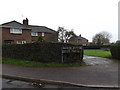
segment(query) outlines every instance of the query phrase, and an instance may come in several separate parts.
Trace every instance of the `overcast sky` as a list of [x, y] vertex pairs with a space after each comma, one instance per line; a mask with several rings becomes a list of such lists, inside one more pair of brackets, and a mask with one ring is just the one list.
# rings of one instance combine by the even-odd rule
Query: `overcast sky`
[[1, 5], [0, 6], [0, 24], [11, 21], [15, 20], [21, 23], [23, 22], [21, 21], [27, 17], [29, 20], [29, 24], [31, 25], [35, 25], [46, 26], [57, 31], [58, 27], [60, 26], [65, 28], [69, 30], [73, 29], [74, 31], [77, 35], [81, 34], [83, 37], [87, 38], [90, 42], [92, 41], [92, 37], [97, 33], [101, 32], [102, 31], [106, 31], [112, 34], [112, 37], [111, 42], [116, 42], [114, 41], [118, 40], [118, 1], [120, 1], [120, 0], [0, 0]]

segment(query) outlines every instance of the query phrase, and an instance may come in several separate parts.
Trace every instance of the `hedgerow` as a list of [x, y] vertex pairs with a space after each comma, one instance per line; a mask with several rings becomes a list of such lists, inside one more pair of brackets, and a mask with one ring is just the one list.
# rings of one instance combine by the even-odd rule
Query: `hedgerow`
[[116, 43], [111, 45], [110, 49], [112, 57], [116, 59], [119, 59], [120, 61], [120, 42], [118, 42]]
[[[67, 47], [69, 46], [73, 46], [75, 45], [60, 43], [54, 43], [40, 42], [42, 43], [37, 43], [21, 44], [15, 44], [3, 45], [2, 48], [2, 56], [4, 57], [18, 59], [28, 60], [32, 61], [45, 62], [56, 62], [60, 63], [62, 59], [61, 48], [67, 46]], [[69, 55], [70, 57], [67, 57], [67, 59], [66, 58], [65, 62], [69, 62], [73, 61], [76, 56], [74, 55], [80, 55], [78, 54], [71, 54], [74, 56]], [[68, 58], [69, 58], [69, 60], [67, 60]], [[78, 57], [77, 59], [79, 59]]]

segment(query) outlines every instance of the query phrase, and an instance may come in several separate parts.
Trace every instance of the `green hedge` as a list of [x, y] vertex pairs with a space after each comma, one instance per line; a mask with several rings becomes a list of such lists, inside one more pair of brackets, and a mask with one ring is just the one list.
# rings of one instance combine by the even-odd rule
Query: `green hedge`
[[110, 49], [112, 57], [116, 59], [119, 59], [120, 61], [120, 55], [119, 57], [120, 53], [120, 42], [118, 42], [116, 43], [111, 45]]
[[[17, 59], [29, 60], [33, 61], [46, 62], [61, 62], [61, 47], [69, 46], [73, 46], [75, 45], [60, 43], [49, 43], [45, 42], [47, 43], [35, 43], [25, 44], [21, 44], [17, 45], [19, 44], [4, 45], [2, 47], [2, 52], [3, 50], [2, 55], [3, 57], [7, 57]], [[71, 59], [73, 59], [72, 57]]]

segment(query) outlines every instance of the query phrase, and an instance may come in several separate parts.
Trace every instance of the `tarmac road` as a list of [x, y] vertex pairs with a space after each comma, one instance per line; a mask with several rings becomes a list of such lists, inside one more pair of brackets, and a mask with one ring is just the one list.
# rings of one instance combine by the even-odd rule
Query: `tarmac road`
[[113, 86], [118, 86], [118, 63], [107, 60], [103, 58], [86, 58], [86, 60], [89, 64], [90, 63], [93, 61], [91, 60], [96, 61], [103, 60], [107, 62], [108, 61], [109, 63], [102, 64], [101, 62], [101, 64], [97, 63], [98, 64], [94, 63], [92, 66], [78, 67], [70, 67], [54, 68], [50, 67], [52, 68], [35, 67], [34, 68], [32, 67], [28, 67], [16, 66], [3, 64], [2, 67], [3, 74], [19, 76], [24, 77], [32, 78], [45, 79], [59, 81], [71, 82], [72, 83], [88, 85], [96, 85]]
[[35, 88], [31, 85], [29, 85], [31, 84], [26, 82], [14, 80], [5, 79], [2, 79], [2, 88]]
[[2, 85], [3, 83], [2, 90], [5, 90], [9, 89], [7, 90], [12, 89], [16, 89], [14, 88], [18, 89], [17, 88], [21, 89], [19, 88], [26, 89], [34, 89], [32, 90], [39, 88], [46, 88], [50, 89], [53, 88], [53, 90], [56, 89], [56, 90], [63, 89], [67, 89], [68, 87], [68, 89], [72, 88], [76, 90], [76, 89], [79, 90], [119, 90], [117, 89], [111, 89], [97, 88], [93, 88], [79, 87], [75, 87], [65, 86], [61, 86], [55, 85], [45, 84], [39, 87], [36, 87], [31, 84], [33, 83], [28, 82], [30, 83], [16, 80], [2, 79]]
[[4, 79], [3, 77], [2, 82], [2, 88], [58, 88], [60, 86], [54, 85], [47, 85], [47, 84], [39, 86], [40, 87], [32, 85], [32, 82], [25, 82], [16, 80]]

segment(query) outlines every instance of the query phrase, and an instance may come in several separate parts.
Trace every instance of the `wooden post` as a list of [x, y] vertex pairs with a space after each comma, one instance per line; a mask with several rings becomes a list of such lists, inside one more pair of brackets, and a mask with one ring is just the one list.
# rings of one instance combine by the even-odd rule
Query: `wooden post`
[[63, 62], [63, 48], [61, 48], [62, 54], [62, 64]]

